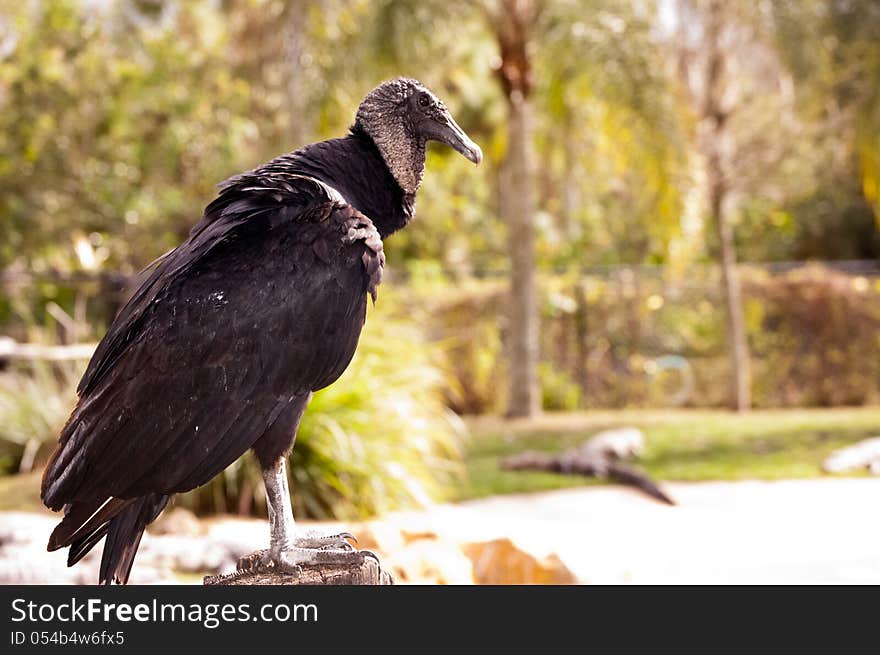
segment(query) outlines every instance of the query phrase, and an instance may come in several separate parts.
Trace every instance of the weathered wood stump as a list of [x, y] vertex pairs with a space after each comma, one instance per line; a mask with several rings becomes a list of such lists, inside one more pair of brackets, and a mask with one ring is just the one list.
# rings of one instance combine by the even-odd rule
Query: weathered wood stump
[[376, 556], [367, 551], [355, 551], [344, 564], [328, 557], [328, 561], [299, 566], [298, 572], [287, 572], [260, 564], [262, 550], [239, 559], [238, 570], [230, 574], [209, 576], [204, 577], [204, 585], [393, 585], [393, 578], [389, 572], [383, 569]]

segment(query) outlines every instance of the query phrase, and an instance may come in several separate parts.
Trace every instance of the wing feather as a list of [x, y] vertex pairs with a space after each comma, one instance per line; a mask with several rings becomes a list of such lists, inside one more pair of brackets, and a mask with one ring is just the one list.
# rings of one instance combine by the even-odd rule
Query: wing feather
[[[134, 498], [152, 493], [171, 494], [202, 485], [244, 453], [294, 403], [313, 390], [328, 385], [343, 372], [354, 352], [366, 312], [366, 295], [373, 292], [384, 258], [378, 236], [368, 219], [349, 206], [327, 196], [324, 189], [300, 181], [283, 192], [252, 189], [243, 196], [230, 186], [207, 208], [204, 220], [193, 229], [189, 240], [160, 260], [115, 320], [91, 361], [79, 387], [81, 398], [61, 436], [60, 445], [45, 471], [42, 494], [45, 503], [56, 510], [66, 503], [107, 498]], [[349, 237], [353, 227], [365, 233], [353, 242]]]

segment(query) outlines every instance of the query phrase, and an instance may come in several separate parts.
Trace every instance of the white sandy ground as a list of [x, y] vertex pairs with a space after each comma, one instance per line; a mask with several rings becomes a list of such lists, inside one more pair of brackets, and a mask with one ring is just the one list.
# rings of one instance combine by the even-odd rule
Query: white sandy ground
[[502, 496], [439, 507], [428, 513], [389, 517], [410, 526], [421, 520], [426, 528], [462, 541], [507, 536], [536, 554], [555, 552], [583, 583], [753, 584], [844, 583], [880, 583], [880, 479], [817, 479], [773, 482], [724, 482], [663, 485], [680, 504], [672, 508], [652, 501], [632, 491], [614, 487], [574, 489], [523, 495]]
[[[724, 482], [663, 485], [680, 504], [670, 508], [622, 487], [595, 487], [519, 495], [500, 496], [451, 505], [438, 505], [426, 511], [391, 514], [382, 520], [411, 532], [433, 532], [456, 543], [507, 537], [536, 556], [555, 552], [583, 583], [747, 584], [752, 583], [880, 583], [880, 479], [834, 479], [770, 482]], [[63, 552], [45, 554], [41, 547], [55, 520], [44, 514], [5, 514], [0, 526], [17, 533], [34, 532], [33, 541], [22, 543], [13, 556], [22, 564], [31, 563], [56, 581], [66, 570]], [[266, 546], [267, 530], [266, 521], [226, 518], [208, 521], [210, 539], [217, 543], [234, 543], [240, 553]], [[146, 537], [141, 550], [173, 546], [176, 539]], [[206, 554], [206, 536], [177, 544]], [[135, 568], [134, 582], [151, 582], [145, 562]], [[96, 573], [83, 569], [83, 578], [69, 581], [91, 582]], [[343, 527], [337, 524], [305, 525], [326, 531]]]

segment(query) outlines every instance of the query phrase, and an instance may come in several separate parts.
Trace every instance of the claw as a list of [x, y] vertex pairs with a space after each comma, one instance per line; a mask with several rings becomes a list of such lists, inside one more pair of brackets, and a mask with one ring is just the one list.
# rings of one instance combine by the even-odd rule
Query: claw
[[295, 545], [302, 548], [310, 548], [318, 550], [356, 550], [348, 540], [356, 541], [353, 534], [346, 532], [330, 535], [322, 535], [315, 533], [308, 533], [295, 539]]
[[239, 560], [237, 570], [254, 572], [261, 571], [275, 571], [293, 575], [298, 577], [302, 575], [304, 566], [350, 562], [356, 557], [362, 562], [367, 557], [372, 558], [377, 565], [381, 566], [378, 556], [369, 550], [357, 550], [350, 546], [345, 549], [329, 549], [294, 547], [286, 550], [274, 553], [270, 550], [263, 550], [244, 556]]
[[370, 557], [375, 560], [376, 564], [381, 564], [377, 555], [371, 551], [367, 550], [358, 550], [357, 552], [361, 554], [366, 557]]
[[269, 549], [256, 552], [241, 558], [238, 563], [238, 570], [268, 570], [272, 569], [295, 575], [302, 575], [302, 565], [318, 562], [342, 562], [359, 554], [363, 557], [370, 557], [379, 563], [378, 557], [371, 551], [357, 549], [351, 542], [357, 543], [357, 538], [349, 531], [331, 535], [322, 535], [315, 533], [307, 533], [294, 539], [292, 543], [282, 549], [275, 550]]

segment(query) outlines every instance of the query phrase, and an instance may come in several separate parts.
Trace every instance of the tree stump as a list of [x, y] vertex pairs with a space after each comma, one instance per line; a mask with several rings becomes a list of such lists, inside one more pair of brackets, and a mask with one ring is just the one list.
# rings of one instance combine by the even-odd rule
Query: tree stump
[[239, 559], [238, 570], [230, 574], [208, 576], [204, 577], [204, 585], [236, 586], [241, 585], [393, 585], [393, 578], [389, 572], [383, 569], [375, 555], [366, 551], [358, 551], [352, 554], [350, 561], [342, 563], [332, 561], [303, 565], [298, 572], [288, 572], [256, 564], [260, 561], [261, 550]]

